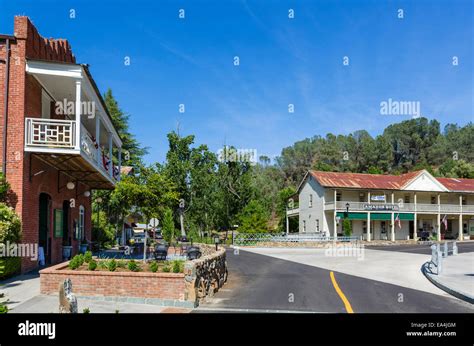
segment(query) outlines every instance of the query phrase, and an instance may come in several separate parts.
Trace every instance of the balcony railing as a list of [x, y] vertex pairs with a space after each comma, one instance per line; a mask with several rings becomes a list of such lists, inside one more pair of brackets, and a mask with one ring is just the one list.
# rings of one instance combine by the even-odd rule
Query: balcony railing
[[74, 121], [66, 120], [46, 119], [30, 118], [26, 118], [26, 123], [25, 130], [26, 136], [26, 141], [25, 145], [28, 147], [55, 148], [60, 148], [71, 149], [75, 147], [75, 136], [76, 126]]
[[[385, 206], [394, 206], [393, 211], [407, 212], [436, 213], [439, 211], [442, 213], [462, 213], [470, 213], [474, 213], [474, 205], [465, 205], [461, 206], [457, 204], [441, 204], [439, 208], [437, 204], [429, 204], [417, 203], [416, 205], [413, 203], [397, 203], [393, 204], [389, 203], [375, 203], [347, 201], [336, 201], [336, 210], [346, 210], [346, 204], [349, 204], [349, 211], [384, 211], [384, 205]], [[325, 203], [325, 210], [334, 210], [334, 202], [333, 201]], [[372, 206], [376, 205], [381, 207], [379, 208], [371, 209], [366, 207], [368, 204]], [[391, 211], [390, 207], [385, 210], [386, 211]]]

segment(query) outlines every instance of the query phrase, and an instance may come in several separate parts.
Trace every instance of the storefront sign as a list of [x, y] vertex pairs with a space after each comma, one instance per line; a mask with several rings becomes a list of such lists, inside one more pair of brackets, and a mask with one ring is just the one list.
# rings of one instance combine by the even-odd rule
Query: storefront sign
[[373, 211], [398, 211], [399, 209], [398, 205], [390, 204], [364, 204], [364, 210]]
[[371, 201], [378, 201], [385, 202], [385, 195], [372, 195], [371, 197]]

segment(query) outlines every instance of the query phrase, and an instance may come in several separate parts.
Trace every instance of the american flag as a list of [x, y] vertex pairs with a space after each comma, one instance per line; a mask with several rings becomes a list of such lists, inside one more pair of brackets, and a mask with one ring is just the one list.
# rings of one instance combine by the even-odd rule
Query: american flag
[[447, 216], [448, 215], [445, 215], [442, 220], [443, 225], [444, 223], [445, 229], [446, 231], [448, 227]]
[[401, 221], [398, 213], [395, 220], [395, 222], [401, 230], [402, 227], [401, 226]]

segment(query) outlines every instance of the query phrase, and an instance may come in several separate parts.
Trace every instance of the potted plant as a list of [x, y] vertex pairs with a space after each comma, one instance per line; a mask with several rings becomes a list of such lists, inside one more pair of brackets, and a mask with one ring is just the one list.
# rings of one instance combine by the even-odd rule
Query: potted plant
[[86, 238], [83, 238], [80, 244], [80, 250], [79, 248], [80, 253], [85, 254], [85, 253], [88, 249], [88, 242]]
[[64, 239], [63, 242], [62, 248], [63, 260], [68, 260], [71, 258], [72, 252], [72, 247], [71, 242], [69, 237], [68, 239]]

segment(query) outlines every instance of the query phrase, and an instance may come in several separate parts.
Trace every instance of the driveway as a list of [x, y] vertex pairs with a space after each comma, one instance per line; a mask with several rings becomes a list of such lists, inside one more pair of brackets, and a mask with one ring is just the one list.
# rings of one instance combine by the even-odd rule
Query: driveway
[[[345, 274], [339, 271], [299, 262], [303, 260], [310, 262], [311, 255], [296, 256], [291, 260], [277, 258], [277, 256], [289, 256], [274, 251], [255, 249], [250, 251], [239, 249], [238, 254], [232, 249], [228, 249], [227, 258], [229, 269], [229, 281], [215, 296], [203, 304], [194, 312], [237, 312], [241, 311], [272, 312], [294, 312], [343, 313], [352, 311], [356, 313], [363, 312], [391, 313], [395, 312], [424, 313], [474, 312], [472, 305], [451, 297], [440, 290], [434, 294], [427, 291], [410, 288], [408, 283], [403, 286], [363, 277]], [[405, 271], [401, 266], [392, 269], [393, 273]], [[414, 259], [414, 268], [424, 259]], [[272, 249], [283, 251], [290, 249]], [[428, 287], [433, 290], [429, 283]]]

